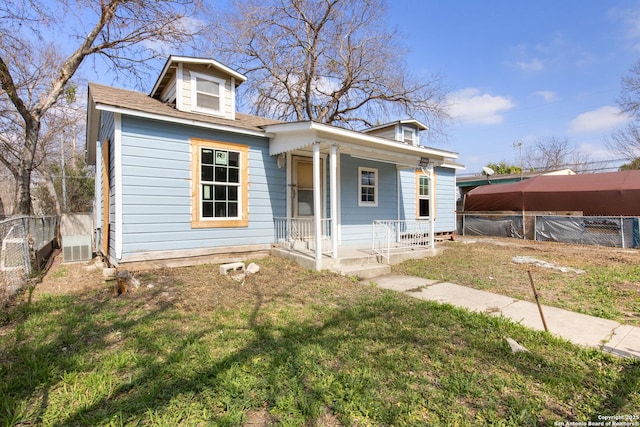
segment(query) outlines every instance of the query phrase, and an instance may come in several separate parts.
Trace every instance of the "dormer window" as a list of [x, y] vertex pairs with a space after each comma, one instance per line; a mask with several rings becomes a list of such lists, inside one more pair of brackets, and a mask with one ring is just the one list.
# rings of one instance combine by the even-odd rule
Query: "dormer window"
[[194, 111], [218, 115], [224, 115], [223, 103], [224, 85], [224, 80], [203, 74], [191, 72], [191, 79], [192, 107]]
[[403, 142], [411, 145], [415, 145], [415, 130], [410, 128], [404, 127], [402, 129], [402, 140]]

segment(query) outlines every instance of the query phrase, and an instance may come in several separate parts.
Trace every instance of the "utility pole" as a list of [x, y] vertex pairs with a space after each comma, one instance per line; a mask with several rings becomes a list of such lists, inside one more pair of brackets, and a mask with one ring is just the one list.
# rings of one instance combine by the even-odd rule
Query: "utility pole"
[[513, 142], [513, 146], [514, 148], [518, 147], [519, 149], [519, 158], [520, 176], [520, 180], [521, 182], [523, 178], [523, 174], [522, 155], [522, 148], [523, 142], [518, 140]]

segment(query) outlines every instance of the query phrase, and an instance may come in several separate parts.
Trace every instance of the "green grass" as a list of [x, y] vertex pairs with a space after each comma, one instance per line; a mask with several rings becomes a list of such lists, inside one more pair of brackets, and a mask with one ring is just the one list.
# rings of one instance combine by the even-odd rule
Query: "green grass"
[[[135, 293], [116, 297], [105, 285], [75, 296], [41, 295], [0, 328], [0, 425], [150, 425], [157, 426], [198, 425], [243, 426], [250, 413], [261, 412], [274, 424], [286, 426], [321, 425], [328, 421], [346, 426], [553, 425], [553, 421], [594, 421], [598, 415], [638, 414], [640, 410], [640, 363], [580, 348], [540, 332], [535, 332], [498, 318], [483, 316], [359, 284], [333, 274], [305, 272], [283, 261], [265, 260], [261, 272], [241, 285], [217, 278], [215, 266], [203, 266], [172, 271], [161, 284], [157, 275], [142, 276], [143, 286]], [[512, 354], [504, 338], [512, 337], [532, 352]], [[207, 277], [200, 288], [190, 277]], [[152, 279], [154, 288], [144, 287]]]
[[[542, 304], [549, 305], [594, 316], [615, 320], [624, 324], [640, 325], [640, 251], [573, 245], [550, 242], [535, 242], [512, 239], [490, 239], [477, 238], [477, 243], [448, 242], [443, 253], [435, 258], [409, 261], [395, 267], [395, 271], [425, 278], [451, 282], [524, 300], [534, 301], [527, 271], [530, 267]], [[512, 262], [513, 256], [529, 256], [561, 266], [584, 270], [583, 274], [548, 269]]]

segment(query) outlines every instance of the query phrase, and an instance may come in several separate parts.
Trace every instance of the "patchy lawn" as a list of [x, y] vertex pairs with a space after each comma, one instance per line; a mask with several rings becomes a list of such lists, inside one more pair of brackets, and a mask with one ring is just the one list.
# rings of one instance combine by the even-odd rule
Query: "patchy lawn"
[[[431, 425], [553, 425], [554, 421], [595, 421], [598, 415], [631, 415], [640, 413], [640, 363], [573, 346], [547, 334], [532, 331], [499, 318], [480, 315], [378, 289], [338, 275], [306, 271], [286, 261], [270, 258], [256, 261], [262, 269], [241, 283], [218, 275], [217, 266], [165, 269], [137, 274], [142, 286], [133, 292], [116, 296], [112, 285], [103, 283], [99, 271], [86, 271], [82, 265], [56, 265], [36, 289], [31, 302], [27, 301], [0, 315], [0, 425], [310, 425], [326, 426]], [[510, 336], [532, 352], [512, 354], [505, 338]]]
[[[622, 249], [574, 245], [551, 242], [542, 242], [480, 237], [468, 238], [453, 242], [446, 242], [441, 247], [446, 248], [441, 256], [424, 260], [410, 261], [394, 268], [396, 272], [438, 280], [447, 281], [520, 299], [534, 301], [527, 270], [531, 269], [533, 279], [540, 296], [541, 303], [594, 316], [615, 320], [622, 323], [640, 325], [640, 249]], [[564, 272], [531, 264], [519, 264], [514, 262], [513, 257], [531, 257], [562, 267], [585, 271], [581, 274], [573, 271]]]

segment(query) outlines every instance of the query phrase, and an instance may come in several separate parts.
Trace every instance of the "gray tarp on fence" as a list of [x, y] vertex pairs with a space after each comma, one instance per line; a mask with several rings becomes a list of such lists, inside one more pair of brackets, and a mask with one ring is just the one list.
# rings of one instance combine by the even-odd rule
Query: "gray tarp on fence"
[[[640, 248], [640, 218], [634, 217], [537, 215], [527, 213], [527, 236], [536, 240], [614, 247], [633, 248]], [[523, 238], [524, 234], [522, 215], [510, 213], [498, 214], [463, 213], [459, 214], [462, 219], [459, 223], [462, 235], [477, 236], [487, 236]]]
[[562, 216], [537, 216], [536, 221], [536, 240], [561, 242], [614, 247], [623, 247], [627, 248], [638, 247], [638, 241], [634, 237], [637, 233], [638, 219], [626, 217]]
[[463, 221], [463, 235], [476, 236], [494, 236], [499, 237], [522, 238], [522, 217], [516, 216], [506, 216], [496, 217], [465, 215]]

